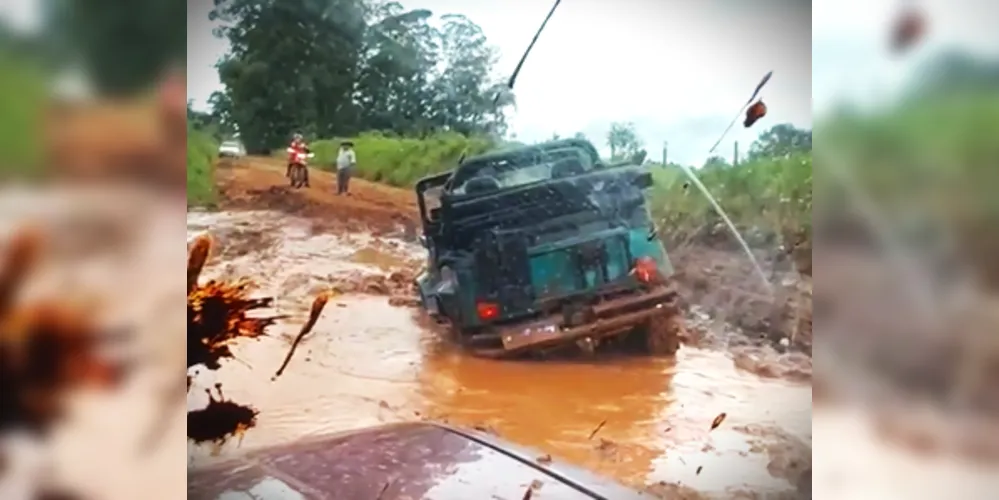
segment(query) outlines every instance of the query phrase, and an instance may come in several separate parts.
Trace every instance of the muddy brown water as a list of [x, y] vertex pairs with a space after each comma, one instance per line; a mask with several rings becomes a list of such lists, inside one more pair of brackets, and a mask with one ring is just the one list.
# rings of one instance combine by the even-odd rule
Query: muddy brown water
[[[315, 234], [309, 222], [270, 212], [230, 213], [191, 213], [188, 217], [188, 238], [207, 230], [218, 237], [222, 257], [211, 260], [205, 277], [251, 276], [260, 281], [260, 295], [276, 295], [276, 310], [293, 318], [272, 329], [269, 338], [241, 343], [234, 349], [237, 358], [215, 373], [198, 373], [196, 383], [206, 387], [221, 381], [227, 397], [259, 408], [258, 426], [246, 433], [242, 441], [219, 448], [188, 446], [192, 464], [215, 460], [249, 449], [314, 435], [397, 421], [429, 419], [488, 430], [515, 442], [638, 486], [666, 480], [704, 491], [751, 490], [756, 492], [787, 490], [810, 462], [811, 422], [811, 385], [773, 378], [764, 379], [738, 369], [731, 354], [720, 350], [682, 349], [676, 359], [622, 358], [569, 362], [516, 362], [479, 359], [454, 350], [436, 331], [424, 327], [416, 309], [390, 306], [388, 297], [350, 294], [334, 297], [280, 379], [271, 380], [316, 293], [346, 276], [387, 273], [399, 268], [417, 266], [424, 259], [421, 248], [399, 241], [362, 235]], [[187, 405], [192, 408], [206, 404], [205, 392], [193, 390]], [[727, 415], [721, 426], [711, 431], [712, 420], [723, 411]]]

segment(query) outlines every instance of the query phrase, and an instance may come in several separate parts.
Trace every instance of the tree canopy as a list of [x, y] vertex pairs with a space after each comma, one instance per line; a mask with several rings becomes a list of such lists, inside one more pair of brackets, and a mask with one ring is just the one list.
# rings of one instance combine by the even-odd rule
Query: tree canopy
[[187, 4], [173, 0], [135, 0], [124, 2], [109, 0], [72, 1], [68, 0], [43, 0], [42, 5], [46, 22], [45, 43], [58, 59], [81, 61], [96, 88], [103, 93], [119, 94], [144, 91], [163, 75], [164, 68], [185, 61], [187, 48], [187, 34], [185, 29], [187, 17]]
[[[347, 136], [374, 130], [397, 135], [418, 136], [444, 130], [468, 134], [503, 135], [506, 130], [505, 108], [513, 104], [511, 95], [499, 92], [503, 85], [494, 70], [498, 56], [479, 26], [463, 15], [434, 16], [428, 9], [405, 10], [399, 3], [370, 0], [216, 0], [211, 17], [219, 25], [215, 34], [228, 40], [232, 50], [216, 65], [225, 90], [215, 93], [209, 102], [222, 124], [238, 130], [249, 151], [262, 152], [282, 145], [295, 130], [313, 137]], [[495, 105], [494, 97], [503, 96]]]
[[633, 123], [627, 123], [617, 122], [612, 124], [606, 138], [606, 144], [610, 148], [612, 161], [626, 159], [631, 159], [641, 163], [645, 160], [647, 153], [643, 148], [643, 144], [636, 131]]
[[788, 123], [782, 123], [774, 126], [762, 132], [749, 148], [749, 159], [766, 158], [785, 158], [795, 153], [808, 152], [812, 150], [812, 131], [798, 128]]

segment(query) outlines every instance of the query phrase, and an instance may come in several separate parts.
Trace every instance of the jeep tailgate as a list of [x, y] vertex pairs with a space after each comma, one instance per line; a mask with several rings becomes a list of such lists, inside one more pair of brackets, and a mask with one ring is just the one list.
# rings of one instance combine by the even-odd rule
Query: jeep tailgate
[[615, 228], [534, 246], [528, 249], [528, 255], [530, 282], [538, 299], [556, 296], [562, 296], [594, 290], [606, 284], [616, 282], [628, 275], [630, 268], [631, 254], [628, 243], [628, 228]]

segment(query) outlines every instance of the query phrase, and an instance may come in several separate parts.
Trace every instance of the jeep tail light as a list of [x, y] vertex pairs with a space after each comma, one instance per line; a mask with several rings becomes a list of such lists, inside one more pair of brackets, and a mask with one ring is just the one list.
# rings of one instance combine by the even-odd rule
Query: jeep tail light
[[477, 309], [477, 313], [480, 320], [487, 321], [495, 319], [498, 317], [500, 312], [498, 304], [490, 302], [478, 302], [476, 305]]
[[655, 278], [658, 272], [658, 267], [656, 261], [650, 257], [641, 257], [636, 259], [633, 271], [635, 276], [640, 282], [647, 283], [651, 283]]

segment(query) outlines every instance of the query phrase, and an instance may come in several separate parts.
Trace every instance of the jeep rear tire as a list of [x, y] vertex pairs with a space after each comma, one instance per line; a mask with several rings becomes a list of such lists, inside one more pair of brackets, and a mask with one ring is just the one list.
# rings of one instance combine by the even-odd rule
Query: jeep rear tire
[[675, 355], [679, 348], [683, 331], [682, 316], [675, 312], [653, 316], [641, 329], [646, 351], [651, 356], [670, 356]]

